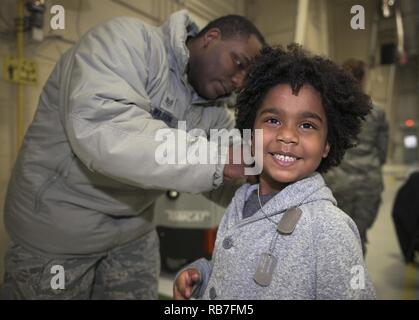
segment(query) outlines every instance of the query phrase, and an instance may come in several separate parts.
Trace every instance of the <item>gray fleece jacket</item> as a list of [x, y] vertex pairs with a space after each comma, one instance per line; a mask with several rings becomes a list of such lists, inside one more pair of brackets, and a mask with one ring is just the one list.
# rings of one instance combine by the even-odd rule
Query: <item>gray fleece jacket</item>
[[[208, 132], [212, 129], [234, 128], [234, 118], [226, 108], [216, 106], [198, 96], [188, 82], [186, 73], [189, 55], [186, 45], [187, 37], [197, 34], [199, 30], [185, 11], [175, 12], [162, 27], [148, 26], [136, 18], [118, 17], [99, 25], [85, 34], [80, 41], [62, 56], [43, 89], [35, 117], [26, 134], [9, 183], [5, 204], [5, 226], [12, 240], [30, 250], [51, 257], [79, 257], [83, 255], [101, 254], [143, 236], [154, 228], [154, 202], [167, 189], [196, 193], [211, 191], [222, 183], [224, 164], [211, 158], [211, 165], [192, 165], [184, 163], [161, 166], [155, 159], [157, 150], [163, 143], [155, 138], [159, 130], [168, 130], [176, 137], [183, 137], [184, 131], [177, 129], [178, 121], [185, 121], [187, 131], [194, 128]], [[204, 137], [185, 136], [188, 153], [211, 147]], [[222, 194], [227, 184], [208, 195], [211, 199], [224, 201], [229, 195]]]
[[[303, 212], [292, 234], [283, 236], [276, 231], [276, 224], [269, 221], [261, 210], [245, 220], [241, 216], [246, 199], [256, 187], [246, 184], [238, 189], [220, 224], [213, 254], [212, 261], [200, 259], [185, 268], [196, 267], [201, 275], [201, 282], [195, 290], [195, 297], [206, 299], [376, 299], [375, 293], [364, 263], [357, 228], [354, 222], [336, 206], [336, 201], [320, 174], [316, 173], [309, 177], [299, 181], [285, 188], [263, 206], [263, 211], [276, 223], [280, 220], [286, 210], [298, 206]], [[269, 252], [270, 242], [274, 243], [272, 253], [278, 262], [274, 270], [271, 283], [264, 287], [255, 282], [254, 277], [262, 253]]]

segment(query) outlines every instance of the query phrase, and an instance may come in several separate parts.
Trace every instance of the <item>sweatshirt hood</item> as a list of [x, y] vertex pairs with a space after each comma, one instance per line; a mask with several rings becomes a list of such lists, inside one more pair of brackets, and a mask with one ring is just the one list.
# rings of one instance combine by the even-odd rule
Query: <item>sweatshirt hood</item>
[[[321, 200], [330, 202], [335, 206], [337, 203], [331, 191], [327, 186], [321, 174], [316, 172], [304, 179], [298, 181], [288, 186], [278, 193], [263, 206], [263, 213], [260, 209], [251, 217], [258, 218], [264, 218], [266, 213], [267, 216], [273, 216], [282, 213], [291, 208], [298, 207], [302, 205]], [[258, 188], [258, 184], [253, 185], [249, 184], [245, 184], [239, 189], [237, 191], [234, 198], [236, 215], [239, 220], [245, 203], [252, 192]]]

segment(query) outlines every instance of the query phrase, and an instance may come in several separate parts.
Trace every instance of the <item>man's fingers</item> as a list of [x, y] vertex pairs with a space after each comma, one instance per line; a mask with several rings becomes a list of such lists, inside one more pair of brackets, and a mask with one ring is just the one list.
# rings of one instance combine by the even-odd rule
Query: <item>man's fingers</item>
[[227, 180], [240, 179], [245, 177], [244, 173], [245, 167], [245, 166], [241, 164], [225, 164], [224, 169], [224, 178], [229, 179]]

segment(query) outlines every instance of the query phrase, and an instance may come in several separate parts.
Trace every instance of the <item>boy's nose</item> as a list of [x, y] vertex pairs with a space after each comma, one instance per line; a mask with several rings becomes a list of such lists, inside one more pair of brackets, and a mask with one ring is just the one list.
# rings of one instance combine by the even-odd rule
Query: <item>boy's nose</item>
[[298, 143], [298, 136], [295, 131], [290, 128], [282, 128], [278, 133], [276, 139], [278, 141], [287, 144], [296, 143], [294, 144]]

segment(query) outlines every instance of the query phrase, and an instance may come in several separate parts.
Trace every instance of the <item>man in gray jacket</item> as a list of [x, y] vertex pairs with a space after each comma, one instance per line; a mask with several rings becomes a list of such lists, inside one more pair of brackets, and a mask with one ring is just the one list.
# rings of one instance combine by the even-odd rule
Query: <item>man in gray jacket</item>
[[[247, 68], [264, 44], [264, 38], [252, 23], [240, 16], [226, 16], [213, 21], [200, 32], [185, 11], [175, 12], [162, 27], [151, 27], [134, 18], [115, 18], [91, 30], [72, 48], [61, 57], [42, 91], [34, 120], [27, 132], [10, 180], [5, 205], [5, 223], [12, 242], [5, 259], [6, 270], [1, 298], [12, 299], [151, 299], [157, 297], [157, 282], [159, 271], [159, 255], [158, 240], [153, 223], [153, 202], [167, 189], [196, 193], [214, 190], [222, 184], [223, 180], [243, 177], [243, 165], [224, 165], [222, 160], [206, 165], [177, 164], [161, 166], [155, 161], [155, 153], [160, 143], [154, 138], [159, 129], [170, 129], [178, 137], [178, 121], [186, 121], [187, 130], [198, 128], [208, 133], [210, 129], [233, 128], [234, 121], [225, 108], [214, 106], [216, 101], [222, 100], [241, 88]], [[202, 137], [187, 139], [187, 151], [193, 152], [199, 147], [207, 148], [208, 140]]]

